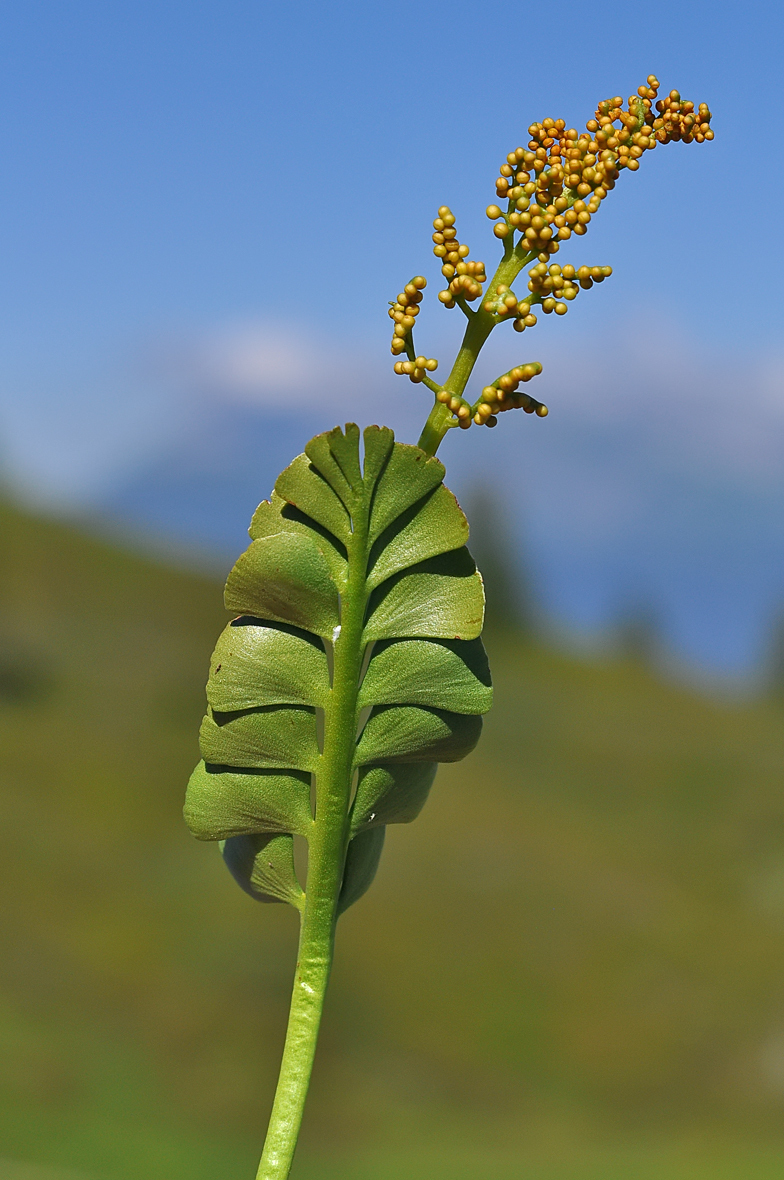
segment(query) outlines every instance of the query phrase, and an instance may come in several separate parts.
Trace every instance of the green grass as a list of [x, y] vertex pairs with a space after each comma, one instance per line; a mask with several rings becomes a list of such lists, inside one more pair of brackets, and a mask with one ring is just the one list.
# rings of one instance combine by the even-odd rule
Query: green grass
[[[781, 705], [712, 701], [661, 681], [633, 662], [581, 660], [511, 634], [487, 637], [498, 695], [478, 751], [462, 765], [442, 768], [426, 810], [414, 825], [391, 829], [376, 884], [340, 924], [337, 961], [295, 1178], [305, 1180], [768, 1180], [784, 1169], [784, 731]], [[293, 910], [256, 905], [234, 886], [215, 849], [191, 840], [179, 817], [185, 781], [194, 761], [208, 657], [224, 619], [218, 586], [6, 507], [0, 510], [0, 809], [4, 890], [0, 968], [0, 1180], [237, 1180], [254, 1175], [282, 1042], [297, 932]]]

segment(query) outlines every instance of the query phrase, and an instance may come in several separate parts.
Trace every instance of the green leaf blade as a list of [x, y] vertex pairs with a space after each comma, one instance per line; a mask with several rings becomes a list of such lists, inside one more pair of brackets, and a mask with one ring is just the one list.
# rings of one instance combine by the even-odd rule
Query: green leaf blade
[[[341, 501], [349, 517], [353, 510], [357, 491], [361, 485], [361, 479], [357, 479], [356, 485], [347, 477], [337, 456], [339, 454], [343, 457], [345, 453], [345, 441], [339, 427], [333, 430], [316, 436], [306, 445], [305, 454], [313, 466]], [[354, 424], [347, 424], [346, 431], [357, 450], [356, 471], [359, 474], [358, 454], [359, 428]]]
[[343, 881], [338, 903], [338, 914], [342, 913], [362, 897], [369, 888], [375, 878], [384, 844], [386, 832], [385, 827], [374, 827], [361, 832], [350, 841], [347, 852]]
[[374, 489], [390, 457], [394, 444], [394, 434], [389, 428], [370, 425], [363, 431], [364, 450], [363, 480], [366, 492]]
[[286, 902], [301, 910], [304, 906], [305, 895], [297, 878], [294, 864], [292, 836], [287, 835], [235, 836], [225, 841], [221, 849], [224, 860], [232, 875], [243, 890], [256, 900], [266, 903]]
[[322, 643], [311, 634], [286, 624], [263, 621], [251, 616], [241, 616], [227, 626], [219, 640], [212, 657], [206, 698], [213, 711], [232, 712], [267, 705], [298, 704], [324, 708], [329, 698], [330, 687], [327, 657]]
[[186, 793], [184, 816], [191, 833], [199, 840], [218, 841], [237, 836], [270, 833], [294, 833], [307, 836], [312, 826], [310, 795], [310, 775], [301, 772], [270, 770], [251, 771], [210, 764], [200, 761], [191, 776]]
[[364, 636], [366, 642], [392, 638], [430, 638], [471, 640], [480, 636], [484, 618], [484, 592], [481, 577], [467, 549], [463, 548], [421, 563], [395, 576], [381, 585], [371, 596]]
[[402, 570], [448, 551], [462, 548], [468, 540], [468, 523], [453, 494], [442, 484], [398, 516], [378, 538], [371, 552], [368, 584], [372, 589]]
[[331, 577], [328, 564], [316, 541], [306, 536], [283, 533], [253, 541], [232, 569], [226, 584], [225, 601], [227, 609], [264, 619], [292, 624], [329, 639], [339, 621], [339, 603], [337, 587]]
[[416, 706], [400, 706], [386, 705], [374, 708], [357, 745], [354, 765], [358, 767], [378, 762], [404, 762], [423, 761], [452, 762], [459, 761], [472, 751], [478, 742], [482, 726], [482, 717]]
[[435, 778], [437, 767], [437, 762], [405, 763], [373, 765], [361, 769], [351, 815], [351, 829], [352, 835], [368, 827], [411, 822], [419, 815], [426, 801]]
[[387, 640], [379, 642], [374, 649], [359, 693], [359, 706], [364, 707], [382, 704], [417, 704], [469, 714], [485, 714], [492, 706], [492, 689], [487, 656], [479, 638], [470, 641], [440, 640]]
[[253, 541], [285, 533], [294, 533], [316, 541], [329, 567], [331, 577], [339, 588], [345, 583], [347, 571], [347, 555], [344, 543], [327, 528], [273, 491], [270, 500], [261, 501], [254, 514], [248, 533]]
[[313, 464], [306, 453], [297, 457], [279, 476], [275, 485], [275, 493], [284, 500], [318, 523], [345, 544], [349, 539], [351, 530], [349, 512], [328, 481]]
[[422, 499], [442, 483], [445, 470], [440, 461], [427, 455], [420, 448], [395, 442], [375, 487], [370, 518], [369, 538], [372, 545], [389, 526], [394, 521], [416, 502]]
[[290, 769], [314, 772], [318, 769], [319, 754], [315, 713], [311, 708], [292, 706], [265, 706], [239, 713], [205, 715], [200, 731], [200, 751], [205, 761], [214, 764], [253, 769]]

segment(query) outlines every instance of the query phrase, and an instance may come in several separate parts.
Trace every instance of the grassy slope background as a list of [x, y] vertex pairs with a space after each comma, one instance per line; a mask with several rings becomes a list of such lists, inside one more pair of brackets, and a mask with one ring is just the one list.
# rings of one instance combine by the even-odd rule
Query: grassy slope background
[[[722, 704], [658, 681], [639, 664], [573, 658], [511, 633], [487, 636], [498, 694], [480, 748], [465, 764], [441, 768], [431, 799], [416, 825], [391, 829], [376, 884], [340, 924], [337, 962], [296, 1175], [299, 1180], [486, 1180], [621, 1180], [781, 1176], [784, 1157], [784, 813], [782, 708], [774, 702]], [[193, 763], [209, 653], [225, 620], [218, 585], [7, 507], [0, 508], [0, 799], [3, 891], [0, 1028], [0, 1178], [53, 1180], [70, 1175], [121, 1180], [226, 1180], [254, 1175], [281, 1047], [296, 943], [296, 915], [285, 907], [256, 905], [233, 885], [214, 847], [193, 842], [180, 820], [184, 784]]]

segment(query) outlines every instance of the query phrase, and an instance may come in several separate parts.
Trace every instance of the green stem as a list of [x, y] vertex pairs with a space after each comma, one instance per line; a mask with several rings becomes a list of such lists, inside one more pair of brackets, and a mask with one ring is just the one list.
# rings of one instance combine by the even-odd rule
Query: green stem
[[476, 313], [470, 306], [465, 297], [459, 295], [455, 297], [455, 303], [461, 310], [470, 322]]
[[349, 816], [357, 719], [357, 705], [363, 650], [361, 641], [366, 605], [367, 519], [357, 520], [348, 549], [348, 582], [341, 596], [341, 629], [334, 646], [334, 667], [330, 701], [325, 711], [324, 746], [316, 779], [316, 812], [310, 841], [306, 895], [288, 1027], [277, 1088], [257, 1180], [284, 1180], [289, 1175], [310, 1080], [325, 995], [331, 969], [339, 900], [348, 842]]
[[[407, 358], [413, 362], [416, 360], [416, 353], [413, 341], [413, 327], [407, 335], [405, 339], [405, 346]], [[436, 394], [441, 391], [442, 386], [425, 375], [421, 379], [421, 383], [424, 383], [432, 392]]]
[[[444, 383], [443, 389], [456, 396], [462, 396], [482, 348], [499, 319], [492, 313], [486, 312], [481, 304], [479, 309], [473, 314], [466, 327], [462, 343], [449, 376]], [[436, 401], [425, 423], [418, 445], [430, 455], [434, 455], [447, 431], [456, 424], [453, 415], [446, 404]], [[521, 252], [519, 243], [517, 247], [512, 246], [510, 233], [501, 262], [485, 290], [493, 293], [498, 285], [503, 284], [510, 287], [521, 270], [534, 256], [529, 252]]]

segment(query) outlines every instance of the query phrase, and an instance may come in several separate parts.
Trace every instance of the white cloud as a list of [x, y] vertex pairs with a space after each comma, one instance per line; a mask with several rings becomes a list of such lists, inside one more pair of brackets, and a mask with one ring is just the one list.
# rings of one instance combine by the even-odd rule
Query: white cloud
[[370, 379], [374, 360], [362, 345], [352, 347], [348, 342], [337, 344], [306, 327], [288, 322], [258, 319], [220, 325], [197, 336], [159, 342], [148, 356], [152, 369], [173, 386], [195, 391], [208, 398], [256, 407], [270, 407], [282, 411], [330, 402], [339, 413], [356, 408], [367, 402], [367, 390], [375, 385]]

